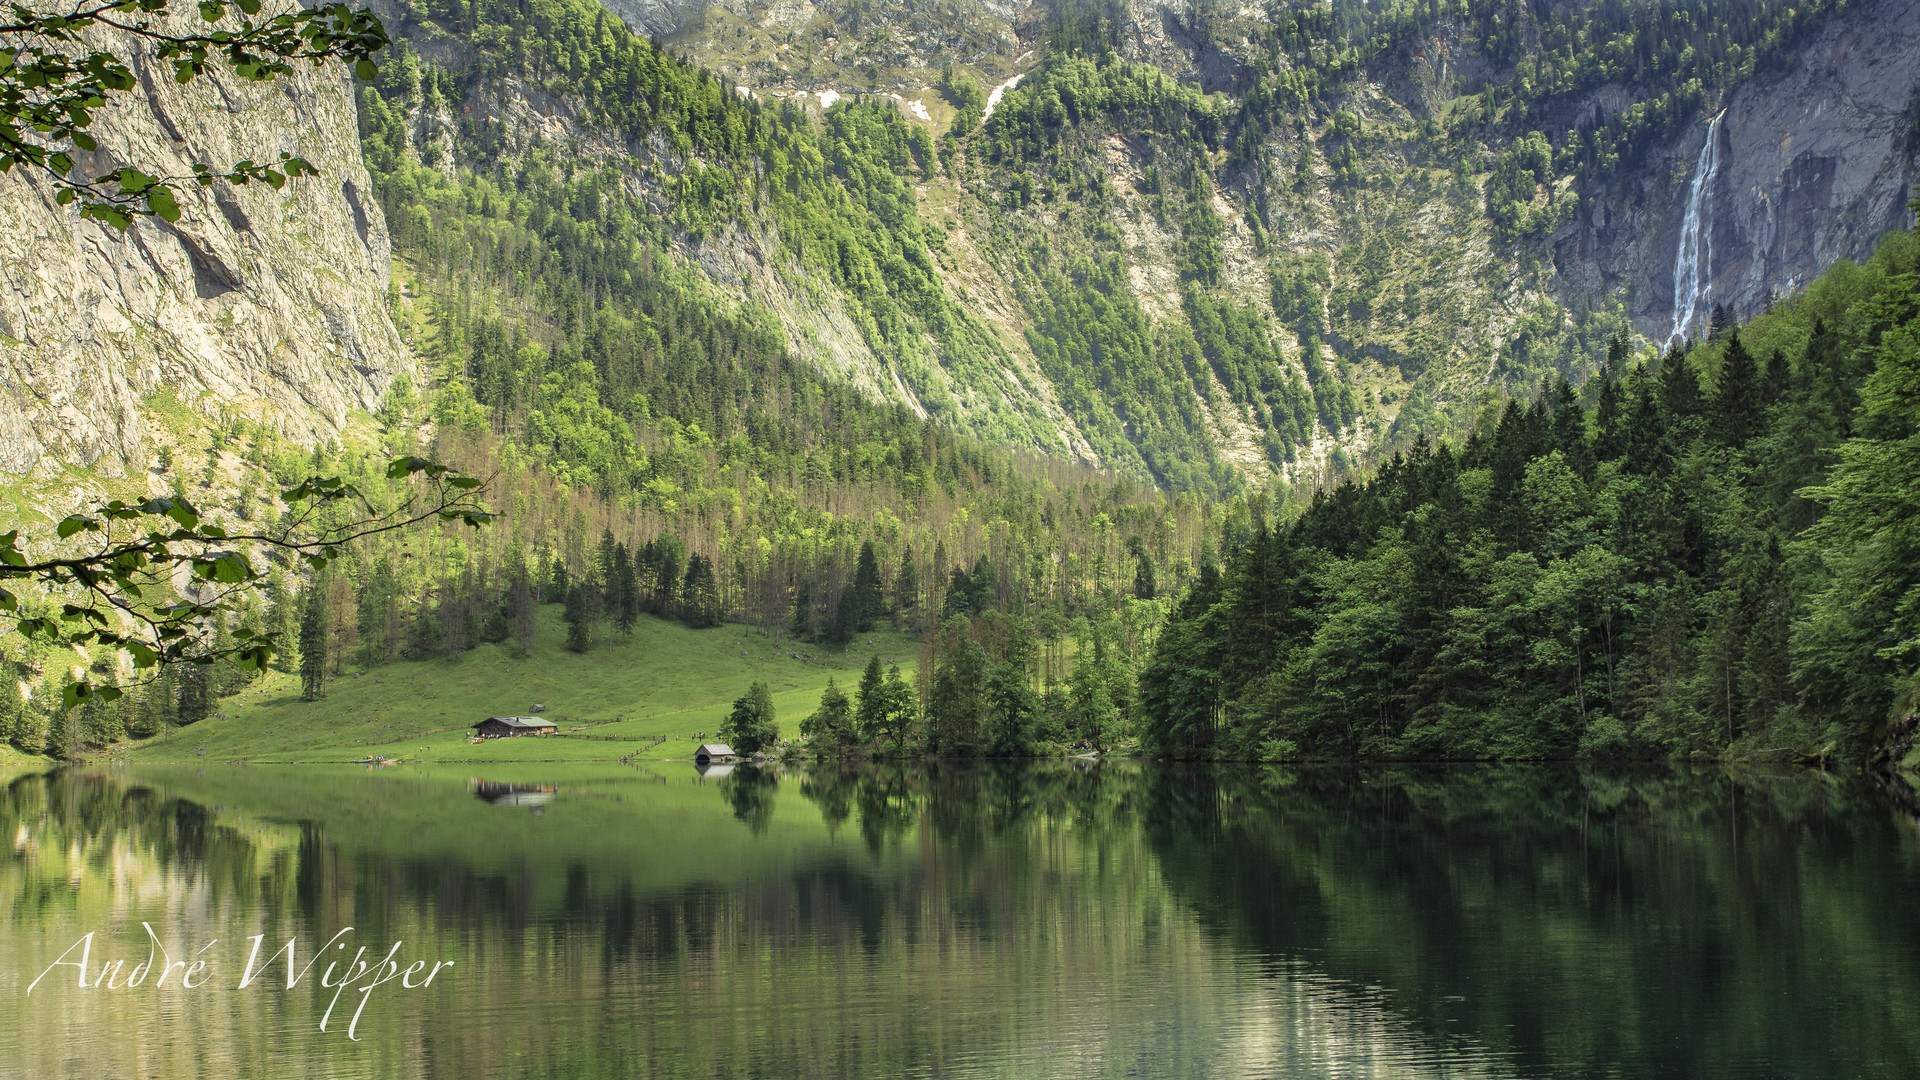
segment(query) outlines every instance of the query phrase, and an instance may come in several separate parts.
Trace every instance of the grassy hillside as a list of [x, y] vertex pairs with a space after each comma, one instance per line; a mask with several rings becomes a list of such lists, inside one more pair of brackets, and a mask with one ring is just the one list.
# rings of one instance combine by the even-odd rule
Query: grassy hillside
[[[140, 761], [239, 760], [262, 763], [358, 760], [375, 753], [410, 761], [612, 761], [636, 754], [649, 758], [689, 758], [700, 733], [715, 733], [734, 699], [759, 679], [772, 688], [783, 734], [790, 737], [816, 705], [829, 677], [851, 690], [869, 657], [876, 654], [911, 672], [919, 647], [912, 639], [891, 632], [862, 635], [845, 653], [773, 640], [734, 626], [699, 631], [652, 617], [642, 617], [628, 642], [576, 655], [565, 650], [560, 609], [550, 604], [540, 610], [539, 647], [532, 658], [515, 658], [506, 647], [484, 644], [455, 660], [406, 661], [334, 680], [321, 701], [301, 701], [298, 676], [275, 672], [218, 705], [212, 718], [137, 745], [132, 754]], [[560, 727], [561, 736], [467, 743], [467, 727], [489, 715], [524, 714], [538, 703]]]

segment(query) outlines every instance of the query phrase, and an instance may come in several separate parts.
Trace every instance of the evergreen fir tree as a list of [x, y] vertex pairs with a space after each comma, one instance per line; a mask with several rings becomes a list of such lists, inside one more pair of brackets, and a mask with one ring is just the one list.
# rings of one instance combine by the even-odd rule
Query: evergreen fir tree
[[624, 544], [616, 545], [613, 567], [612, 603], [614, 623], [624, 639], [629, 638], [640, 612], [641, 605], [638, 582], [633, 563]]
[[501, 605], [515, 649], [515, 654], [521, 657], [531, 656], [534, 647], [537, 631], [537, 602], [531, 574], [520, 546], [516, 543], [510, 550]]
[[811, 748], [817, 756], [841, 756], [852, 750], [857, 744], [858, 737], [849, 700], [830, 676], [828, 685], [824, 691], [818, 709], [800, 723], [800, 732], [809, 742]]
[[1153, 559], [1138, 536], [1129, 538], [1129, 548], [1136, 561], [1136, 567], [1132, 591], [1133, 596], [1140, 600], [1153, 600], [1158, 592]]
[[859, 605], [858, 595], [852, 587], [842, 591], [832, 620], [829, 627], [828, 641], [843, 648], [849, 644], [854, 637], [859, 620]]
[[585, 653], [591, 648], [592, 640], [590, 603], [585, 583], [576, 582], [570, 586], [565, 603], [564, 616], [567, 628], [566, 649], [576, 653]]
[[292, 673], [299, 670], [299, 627], [300, 609], [299, 600], [284, 571], [276, 566], [269, 575], [269, 595], [268, 630], [274, 636], [275, 653], [272, 659], [272, 667], [284, 673]]
[[854, 726], [860, 739], [870, 742], [880, 737], [885, 725], [887, 702], [885, 698], [883, 675], [879, 655], [873, 655], [864, 670], [856, 692], [854, 718]]
[[1714, 404], [1716, 438], [1733, 447], [1742, 447], [1753, 434], [1757, 432], [1763, 419], [1761, 412], [1761, 390], [1754, 360], [1742, 343], [1738, 331], [1731, 331], [1724, 354], [1721, 377]]
[[76, 708], [64, 708], [57, 711], [48, 719], [43, 753], [56, 760], [72, 760], [79, 756], [83, 745], [83, 739], [80, 728], [80, 710]]
[[0, 743], [10, 743], [24, 751], [25, 747], [20, 744], [27, 734], [25, 705], [19, 686], [19, 673], [11, 662], [0, 658]]
[[[214, 701], [211, 691], [209, 672], [210, 664], [189, 663], [180, 666], [176, 717], [179, 725], [184, 726], [199, 722], [211, 714]], [[306, 673], [303, 657], [303, 678]]]
[[443, 591], [437, 592], [429, 590], [422, 593], [415, 607], [408, 638], [408, 657], [419, 661], [440, 655], [445, 639], [444, 621], [441, 614], [441, 606], [448, 602]]
[[[117, 741], [124, 731], [124, 726], [115, 703], [109, 703], [99, 692], [88, 696], [79, 708], [78, 730], [81, 747], [92, 749], [104, 748]], [[96, 686], [101, 684], [102, 671], [96, 668], [94, 682]]]
[[902, 552], [901, 563], [895, 580], [894, 595], [894, 607], [907, 621], [909, 627], [913, 627], [918, 608], [920, 588], [918, 567], [912, 549], [908, 548]]
[[859, 554], [851, 592], [854, 596], [853, 611], [855, 618], [855, 631], [862, 633], [872, 631], [876, 617], [884, 613], [885, 604], [880, 570], [872, 543], [868, 541], [862, 544]]
[[[325, 598], [327, 580], [324, 575], [317, 575], [305, 591], [299, 633], [303, 701], [315, 701], [324, 693], [327, 676], [328, 640]], [[183, 700], [183, 723], [194, 722], [185, 718], [187, 711]], [[194, 665], [192, 670], [205, 671], [202, 665]]]
[[814, 612], [814, 595], [811, 577], [803, 571], [796, 585], [789, 625], [790, 634], [801, 641], [811, 641]]
[[699, 554], [689, 556], [685, 581], [682, 588], [681, 607], [681, 618], [690, 627], [698, 629], [719, 625], [721, 615], [717, 584], [710, 560]]

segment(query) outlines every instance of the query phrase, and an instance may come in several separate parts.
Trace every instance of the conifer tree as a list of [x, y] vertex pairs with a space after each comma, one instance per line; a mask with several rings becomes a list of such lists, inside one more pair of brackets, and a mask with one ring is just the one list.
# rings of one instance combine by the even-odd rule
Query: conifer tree
[[880, 659], [877, 654], [869, 658], [856, 691], [854, 718], [854, 726], [860, 740], [871, 742], [879, 737], [885, 726], [887, 705]]
[[639, 586], [633, 563], [624, 544], [616, 546], [613, 565], [612, 605], [615, 625], [624, 639], [629, 638], [640, 612]]
[[163, 735], [172, 728], [180, 725], [179, 702], [179, 670], [177, 666], [169, 665], [161, 670], [148, 687], [144, 699], [153, 719], [154, 733]]
[[865, 541], [860, 549], [852, 588], [853, 599], [854, 630], [861, 633], [872, 631], [875, 619], [885, 610], [882, 579], [872, 541]]
[[814, 596], [811, 576], [802, 571], [796, 586], [788, 632], [801, 641], [812, 641]]
[[534, 647], [537, 628], [536, 600], [530, 572], [521, 547], [516, 543], [509, 551], [505, 586], [501, 604], [509, 634], [514, 644], [515, 654], [521, 657], [531, 656]]
[[686, 578], [682, 587], [681, 606], [681, 618], [688, 626], [697, 629], [718, 625], [721, 613], [717, 585], [711, 562], [705, 556], [695, 553], [688, 558]]
[[1758, 429], [1763, 419], [1761, 412], [1761, 390], [1754, 360], [1743, 344], [1737, 330], [1730, 332], [1723, 358], [1720, 382], [1714, 403], [1715, 437], [1727, 445], [1737, 448], [1742, 447]]
[[[92, 694], [85, 699], [78, 710], [78, 730], [81, 747], [95, 749], [109, 746], [118, 739], [124, 730], [117, 706], [126, 699], [110, 704], [102, 694]], [[102, 672], [96, 669], [95, 685], [101, 684], [98, 677]]]
[[817, 756], [843, 756], [857, 745], [858, 736], [849, 699], [830, 677], [817, 710], [800, 723], [800, 732]]
[[567, 628], [566, 649], [576, 653], [586, 653], [592, 646], [590, 604], [585, 583], [576, 581], [569, 587], [565, 601], [564, 616]]
[[873, 711], [879, 722], [873, 733], [873, 739], [890, 741], [896, 751], [914, 732], [919, 722], [919, 703], [913, 688], [907, 683], [897, 665], [890, 665], [881, 692], [881, 705]]
[[902, 552], [901, 563], [895, 580], [894, 595], [894, 607], [906, 620], [909, 628], [916, 626], [920, 588], [918, 567], [912, 549], [908, 548]]
[[[327, 633], [325, 600], [326, 580], [323, 574], [313, 580], [305, 591], [299, 632], [303, 700], [315, 701], [324, 693], [327, 674]], [[183, 723], [192, 723], [186, 717], [187, 710], [183, 700], [182, 715]], [[204, 670], [196, 664], [193, 670]]]
[[440, 605], [446, 602], [443, 594], [423, 589], [414, 606], [414, 615], [410, 624], [408, 638], [408, 655], [411, 659], [422, 660], [439, 655], [444, 642], [445, 633], [440, 611]]
[[275, 669], [287, 673], [299, 671], [299, 653], [298, 646], [300, 611], [299, 600], [284, 571], [275, 566], [269, 577], [269, 600], [268, 629], [274, 636], [276, 646], [272, 664]]
[[79, 755], [83, 742], [80, 727], [80, 708], [68, 707], [55, 711], [48, 721], [44, 743], [44, 754], [56, 760], [72, 760]]
[[[190, 663], [182, 666], [178, 677], [177, 708], [176, 714], [178, 725], [185, 726], [199, 722], [211, 714], [213, 702], [208, 665], [195, 663]], [[303, 680], [307, 672], [303, 659]]]
[[859, 620], [859, 604], [857, 592], [852, 588], [843, 589], [836, 607], [834, 616], [830, 624], [828, 638], [830, 642], [843, 648], [853, 640]]
[[1158, 592], [1153, 560], [1139, 536], [1130, 537], [1128, 546], [1136, 561], [1136, 569], [1132, 591], [1134, 598], [1141, 600], [1153, 600]]
[[982, 646], [966, 637], [966, 620], [954, 617], [940, 632], [953, 643], [945, 651], [928, 691], [925, 714], [928, 751], [936, 754], [965, 756], [978, 752], [987, 715], [987, 675], [988, 659]]
[[25, 705], [20, 690], [17, 670], [12, 662], [0, 658], [0, 744], [9, 743], [25, 750], [21, 743], [26, 733], [26, 722]]

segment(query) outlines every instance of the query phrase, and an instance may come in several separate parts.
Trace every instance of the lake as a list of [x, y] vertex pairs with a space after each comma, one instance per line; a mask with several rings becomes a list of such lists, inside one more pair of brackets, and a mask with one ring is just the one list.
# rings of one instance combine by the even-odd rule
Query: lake
[[[11, 1077], [1420, 1077], [1912, 1077], [1920, 1072], [1920, 830], [1880, 780], [1815, 772], [1573, 766], [1202, 768], [1071, 762], [698, 773], [692, 765], [395, 769], [151, 767], [0, 773], [0, 830], [11, 842], [0, 875], [0, 1075]], [[288, 989], [287, 944], [305, 973]]]

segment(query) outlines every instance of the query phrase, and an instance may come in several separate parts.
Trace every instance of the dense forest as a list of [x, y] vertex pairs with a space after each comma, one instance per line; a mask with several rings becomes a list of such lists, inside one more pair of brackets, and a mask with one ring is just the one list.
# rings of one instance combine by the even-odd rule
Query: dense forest
[[1306, 512], [1289, 521], [1254, 499], [1228, 524], [1220, 566], [1205, 565], [1175, 612], [1140, 683], [1139, 736], [1153, 751], [1181, 757], [1530, 758], [1714, 753], [1860, 756], [1912, 724], [1920, 609], [1913, 531], [1920, 460], [1920, 372], [1912, 345], [1920, 309], [1920, 237], [1892, 236], [1866, 266], [1840, 265], [1800, 296], [1740, 329], [1722, 317], [1710, 341], [1631, 365], [1617, 343], [1602, 374], [1576, 391], [1562, 380], [1507, 406], [1459, 445], [1418, 445], [1370, 474], [1317, 493]]

